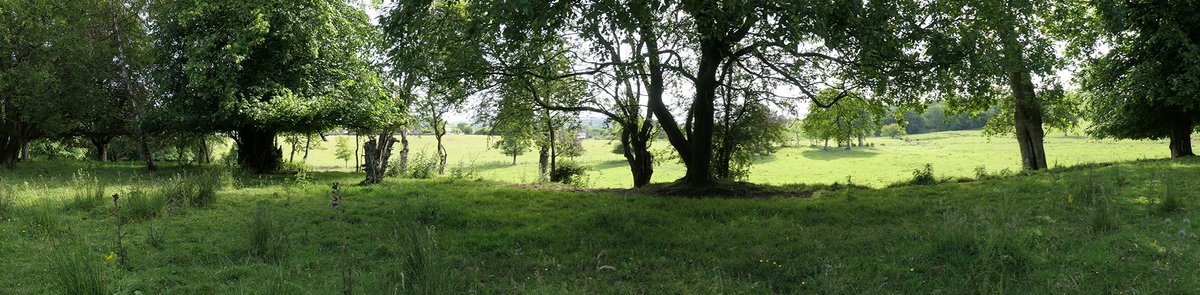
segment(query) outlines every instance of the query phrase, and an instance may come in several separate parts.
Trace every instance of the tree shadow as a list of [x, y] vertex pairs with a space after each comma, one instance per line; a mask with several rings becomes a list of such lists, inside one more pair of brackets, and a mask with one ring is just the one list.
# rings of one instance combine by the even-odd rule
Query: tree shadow
[[614, 160], [604, 161], [593, 165], [593, 169], [600, 170], [620, 167], [628, 167], [628, 161], [621, 159], [623, 160]]
[[845, 150], [841, 148], [831, 148], [828, 150], [816, 149], [808, 150], [801, 152], [804, 157], [813, 160], [825, 161], [849, 158], [870, 158], [878, 155], [879, 153], [870, 148], [864, 149], [859, 149]]

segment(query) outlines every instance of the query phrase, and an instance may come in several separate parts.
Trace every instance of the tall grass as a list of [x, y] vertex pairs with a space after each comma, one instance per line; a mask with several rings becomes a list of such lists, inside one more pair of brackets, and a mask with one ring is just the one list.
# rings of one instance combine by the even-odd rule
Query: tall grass
[[8, 219], [13, 217], [16, 209], [16, 194], [14, 190], [10, 187], [6, 187], [0, 188], [0, 219]]
[[159, 216], [162, 212], [169, 201], [164, 195], [157, 192], [149, 192], [138, 190], [133, 190], [121, 196], [121, 204], [122, 216], [131, 220], [147, 220]]
[[277, 261], [286, 254], [285, 244], [285, 238], [282, 232], [282, 227], [273, 215], [270, 208], [265, 204], [259, 203], [251, 215], [247, 224], [248, 239], [247, 250], [250, 257], [258, 259], [262, 261]]
[[197, 207], [206, 207], [215, 203], [217, 199], [216, 192], [224, 186], [222, 173], [210, 171], [194, 174], [182, 174], [174, 176], [164, 185], [160, 188], [160, 192], [168, 200], [177, 204], [185, 204]]
[[92, 295], [109, 294], [101, 276], [101, 268], [105, 263], [103, 257], [99, 255], [90, 255], [85, 251], [69, 247], [55, 249], [48, 257], [49, 274], [61, 294], [81, 294]]
[[399, 238], [403, 253], [401, 260], [401, 285], [405, 294], [444, 294], [453, 292], [452, 275], [442, 259], [432, 229], [424, 227], [413, 225]]
[[85, 172], [81, 171], [74, 175], [71, 188], [71, 195], [68, 199], [64, 200], [64, 210], [68, 210], [89, 211], [104, 204], [108, 198], [105, 194], [106, 185], [95, 177]]

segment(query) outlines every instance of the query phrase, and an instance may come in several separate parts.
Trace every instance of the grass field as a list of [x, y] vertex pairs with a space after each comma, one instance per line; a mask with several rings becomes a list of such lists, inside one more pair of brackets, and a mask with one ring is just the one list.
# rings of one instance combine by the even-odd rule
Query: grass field
[[[1200, 245], [1198, 241], [1200, 158], [1065, 169], [986, 179], [975, 182], [877, 189], [819, 191], [811, 198], [698, 199], [525, 189], [482, 180], [390, 180], [379, 186], [344, 188], [344, 216], [330, 207], [330, 182], [356, 183], [362, 176], [341, 172], [264, 176], [242, 175], [210, 167], [167, 167], [155, 174], [143, 174], [136, 165], [71, 162], [24, 162], [18, 170], [0, 172], [0, 269], [0, 294], [88, 294], [331, 294], [341, 292], [347, 277], [356, 293], [388, 294], [503, 293], [539, 294], [588, 293], [704, 294], [825, 293], [866, 294], [893, 293], [984, 293], [1183, 294], [1200, 292]], [[121, 193], [126, 266], [116, 264], [116, 225], [110, 193]], [[201, 198], [203, 189], [181, 194], [180, 187], [214, 188], [213, 200]]]
[[[910, 178], [913, 170], [930, 163], [939, 177], [973, 177], [978, 166], [993, 173], [1006, 169], [1020, 171], [1019, 148], [1014, 138], [987, 138], [978, 131], [953, 131], [909, 136], [902, 140], [886, 138], [872, 138], [868, 140], [874, 147], [850, 150], [825, 150], [809, 147], [786, 147], [773, 156], [759, 161], [753, 166], [748, 181], [768, 184], [852, 182], [856, 184], [879, 187]], [[1046, 139], [1047, 160], [1051, 167], [1169, 157], [1166, 141], [1133, 141], [1093, 140], [1085, 137], [1050, 134]], [[525, 183], [538, 181], [537, 153], [533, 151], [518, 157], [516, 165], [511, 165], [512, 160], [490, 147], [489, 137], [479, 135], [448, 135], [445, 144], [449, 153], [449, 166], [477, 171], [483, 178], [516, 183]], [[588, 187], [606, 188], [628, 187], [633, 184], [624, 156], [611, 153], [614, 142], [603, 140], [586, 140], [585, 154], [575, 160], [592, 168], [588, 180]], [[334, 156], [334, 138], [330, 137], [320, 149], [311, 151], [308, 163], [318, 170], [352, 171], [353, 162], [345, 163]], [[653, 182], [670, 182], [684, 176], [683, 165], [669, 161], [656, 166]], [[430, 155], [436, 149], [432, 136], [411, 137], [413, 151]], [[656, 149], [670, 149], [665, 140], [654, 143]], [[290, 150], [284, 149], [285, 158]]]

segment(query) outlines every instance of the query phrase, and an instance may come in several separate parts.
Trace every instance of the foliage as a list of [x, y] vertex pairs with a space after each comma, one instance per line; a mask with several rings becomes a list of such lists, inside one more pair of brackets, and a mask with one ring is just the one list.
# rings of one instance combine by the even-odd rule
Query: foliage
[[907, 183], [914, 185], [930, 185], [937, 184], [937, 179], [934, 174], [932, 164], [925, 164], [924, 169], [916, 169], [912, 171], [913, 178]]
[[1104, 54], [1090, 61], [1084, 69], [1083, 89], [1089, 93], [1086, 115], [1091, 123], [1087, 133], [1100, 138], [1155, 139], [1170, 137], [1183, 143], [1191, 141], [1180, 137], [1189, 136], [1200, 119], [1200, 77], [1200, 42], [1195, 38], [1200, 26], [1200, 4], [1186, 1], [1157, 2], [1138, 5], [1116, 1], [1099, 1], [1095, 21], [1100, 24], [1102, 39], [1082, 44], [1087, 47], [1099, 42], [1112, 48]]
[[871, 102], [857, 94], [844, 94], [828, 88], [819, 93], [818, 97], [830, 102], [841, 95], [847, 95], [836, 104], [827, 108], [814, 104], [809, 104], [809, 110], [803, 121], [801, 127], [808, 136], [815, 139], [826, 141], [831, 140], [845, 145], [849, 149], [852, 139], [868, 136], [879, 130], [880, 123], [884, 110], [882, 106]]
[[749, 174], [749, 170], [753, 163], [775, 153], [786, 141], [786, 119], [776, 115], [766, 105], [756, 104], [747, 104], [728, 111], [737, 114], [730, 114], [731, 120], [716, 127], [715, 136], [714, 174], [717, 178], [724, 179], [744, 180]]
[[339, 137], [336, 139], [335, 152], [335, 156], [339, 159], [343, 160], [344, 163], [346, 163], [354, 157], [354, 152], [351, 147], [349, 141], [349, 137]]
[[559, 161], [551, 173], [550, 178], [560, 183], [578, 186], [582, 186], [586, 185], [586, 175], [589, 168], [574, 161]]
[[904, 136], [908, 134], [903, 127], [896, 123], [892, 123], [881, 127], [880, 131], [880, 135], [885, 137], [892, 138], [899, 138]]

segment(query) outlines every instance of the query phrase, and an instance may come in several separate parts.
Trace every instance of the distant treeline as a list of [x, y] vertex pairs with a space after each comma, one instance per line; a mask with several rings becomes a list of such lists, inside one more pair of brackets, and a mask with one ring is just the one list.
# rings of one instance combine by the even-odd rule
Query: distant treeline
[[[908, 134], [918, 134], [945, 131], [964, 130], [978, 130], [983, 128], [986, 124], [988, 119], [996, 116], [1000, 111], [996, 108], [990, 109], [986, 112], [973, 116], [969, 114], [960, 114], [948, 115], [946, 112], [946, 107], [944, 103], [933, 103], [928, 105], [922, 114], [911, 110], [904, 111], [903, 118], [906, 123], [905, 130]], [[889, 111], [882, 121], [882, 127], [899, 122], [896, 117], [897, 109], [893, 109], [890, 113]]]

